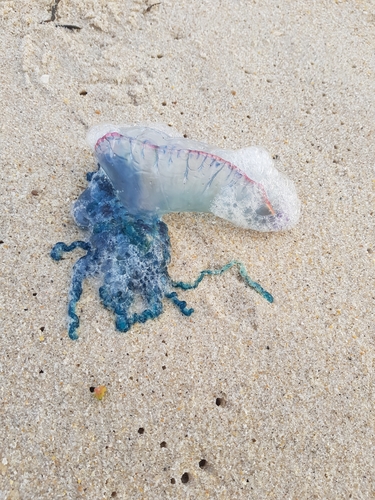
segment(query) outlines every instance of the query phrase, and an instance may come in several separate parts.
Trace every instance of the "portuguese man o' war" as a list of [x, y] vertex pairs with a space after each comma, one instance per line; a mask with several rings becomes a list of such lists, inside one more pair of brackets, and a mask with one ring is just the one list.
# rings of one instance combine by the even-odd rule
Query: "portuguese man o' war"
[[143, 126], [124, 126], [103, 125], [90, 129], [87, 140], [92, 147], [98, 164], [98, 172], [86, 174], [89, 185], [74, 204], [72, 212], [77, 225], [89, 233], [88, 241], [76, 241], [70, 245], [60, 242], [53, 247], [50, 257], [59, 261], [64, 253], [79, 247], [88, 252], [74, 264], [69, 296], [68, 315], [69, 320], [68, 331], [71, 339], [78, 339], [79, 318], [76, 313], [76, 306], [82, 293], [82, 285], [85, 277], [98, 277], [100, 281], [99, 294], [103, 305], [115, 313], [116, 329], [125, 332], [136, 322], [142, 323], [161, 314], [163, 310], [163, 297], [169, 298], [187, 317], [194, 311], [178, 298], [175, 288], [187, 289], [196, 288], [205, 275], [217, 275], [236, 265], [245, 282], [271, 303], [274, 298], [258, 284], [250, 279], [243, 264], [234, 260], [218, 270], [203, 270], [193, 283], [175, 282], [169, 277], [170, 245], [167, 226], [161, 219], [164, 214], [172, 212], [210, 212], [239, 226], [260, 231], [274, 231], [288, 229], [298, 222], [300, 205], [293, 183], [276, 170], [268, 153], [261, 148], [253, 147], [236, 151], [224, 150], [178, 136], [175, 132], [161, 125]]

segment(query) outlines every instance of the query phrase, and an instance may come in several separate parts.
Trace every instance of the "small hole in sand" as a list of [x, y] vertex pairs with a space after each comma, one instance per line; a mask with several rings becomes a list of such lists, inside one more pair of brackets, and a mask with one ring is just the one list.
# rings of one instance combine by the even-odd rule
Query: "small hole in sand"
[[185, 484], [188, 483], [189, 479], [189, 475], [186, 471], [182, 476], [181, 478], [181, 482]]

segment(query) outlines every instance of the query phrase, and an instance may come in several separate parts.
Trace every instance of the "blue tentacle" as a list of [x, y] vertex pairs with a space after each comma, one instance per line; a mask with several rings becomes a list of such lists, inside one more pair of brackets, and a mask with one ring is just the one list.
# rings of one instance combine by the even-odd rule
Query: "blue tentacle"
[[79, 326], [79, 318], [76, 313], [76, 306], [82, 294], [82, 284], [85, 278], [94, 274], [94, 268], [93, 264], [92, 253], [90, 252], [85, 256], [80, 258], [73, 267], [73, 273], [69, 292], [68, 313], [69, 318], [68, 325], [68, 331], [69, 337], [73, 340], [77, 340], [78, 338], [77, 330]]
[[56, 243], [52, 249], [50, 253], [51, 258], [55, 260], [56, 261], [58, 261], [62, 259], [63, 253], [70, 252], [76, 249], [77, 248], [81, 248], [85, 250], [90, 250], [91, 246], [88, 242], [78, 240], [68, 245], [64, 244], [66, 243], [60, 242]]
[[185, 316], [190, 316], [194, 311], [193, 307], [189, 309], [185, 307], [188, 305], [187, 304], [186, 301], [181, 301], [179, 300], [176, 292], [170, 292], [172, 293], [167, 293], [166, 292], [165, 297], [171, 300], [180, 310]]
[[241, 262], [233, 260], [221, 268], [217, 270], [203, 270], [199, 275], [197, 279], [192, 283], [188, 283], [180, 281], [179, 282], [173, 281], [171, 282], [173, 287], [180, 288], [184, 290], [192, 289], [196, 288], [206, 275], [220, 275], [229, 269], [234, 266], [238, 266], [240, 274], [244, 279], [248, 286], [249, 286], [258, 292], [264, 298], [271, 303], [274, 301], [273, 296], [262, 287], [259, 283], [255, 282], [251, 279], [247, 273], [245, 266]]

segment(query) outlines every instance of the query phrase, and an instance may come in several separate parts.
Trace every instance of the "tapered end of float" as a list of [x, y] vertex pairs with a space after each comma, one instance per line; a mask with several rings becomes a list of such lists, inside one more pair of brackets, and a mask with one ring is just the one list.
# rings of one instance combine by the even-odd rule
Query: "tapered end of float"
[[272, 157], [262, 148], [253, 146], [236, 151], [223, 151], [220, 155], [237, 167], [243, 176], [244, 182], [232, 187], [228, 186], [217, 195], [212, 204], [211, 211], [216, 215], [230, 221], [238, 226], [259, 231], [278, 231], [290, 229], [299, 221], [301, 205], [293, 182], [276, 169]]
[[87, 142], [92, 150], [95, 151], [95, 147], [98, 141], [103, 137], [110, 133], [120, 133], [120, 127], [112, 124], [100, 124], [90, 128], [86, 136]]

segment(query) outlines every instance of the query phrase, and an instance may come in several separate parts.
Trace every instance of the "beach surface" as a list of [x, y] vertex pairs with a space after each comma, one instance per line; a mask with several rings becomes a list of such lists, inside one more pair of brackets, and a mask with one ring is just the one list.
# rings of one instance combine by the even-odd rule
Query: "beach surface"
[[[32, 1], [0, 1], [0, 95], [2, 114], [0, 125], [0, 500], [89, 499], [375, 499], [375, 169], [375, 6], [370, 0], [262, 1], [163, 0], [159, 2], [86, 0]], [[60, 240], [68, 243], [86, 237], [71, 218], [71, 205], [87, 185], [85, 174], [97, 167], [85, 137], [90, 126], [103, 123], [159, 122], [171, 126], [188, 137], [230, 150], [253, 145], [263, 146], [274, 157], [276, 167], [294, 181], [303, 206], [299, 224], [287, 232], [259, 233], [238, 228], [209, 214], [171, 214], [164, 217], [170, 232], [173, 257], [168, 271], [174, 280], [193, 281], [203, 269], [220, 267], [233, 259], [243, 262], [250, 276], [275, 296], [273, 305], [245, 285], [234, 268], [221, 276], [205, 277], [199, 288], [179, 294], [196, 311], [189, 319], [165, 299], [163, 315], [122, 333], [116, 332], [113, 315], [101, 306], [95, 282], [87, 281], [77, 310], [81, 321], [77, 342], [67, 336], [67, 300], [73, 264], [85, 252], [77, 250], [57, 263], [50, 258], [51, 247]], [[105, 385], [105, 396], [99, 401], [91, 390]]]

